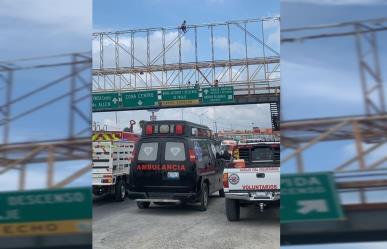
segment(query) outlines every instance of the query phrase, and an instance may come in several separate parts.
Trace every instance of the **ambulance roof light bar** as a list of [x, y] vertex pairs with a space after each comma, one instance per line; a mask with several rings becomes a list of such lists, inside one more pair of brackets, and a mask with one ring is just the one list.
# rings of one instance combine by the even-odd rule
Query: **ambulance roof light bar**
[[161, 136], [170, 135], [168, 136], [175, 135], [181, 136], [200, 137], [204, 137], [208, 138], [212, 137], [211, 130], [207, 127], [189, 122], [185, 121], [177, 120], [179, 121], [173, 121], [170, 120], [166, 121], [155, 121], [145, 122], [143, 127], [145, 127], [143, 130], [143, 135], [148, 136]]

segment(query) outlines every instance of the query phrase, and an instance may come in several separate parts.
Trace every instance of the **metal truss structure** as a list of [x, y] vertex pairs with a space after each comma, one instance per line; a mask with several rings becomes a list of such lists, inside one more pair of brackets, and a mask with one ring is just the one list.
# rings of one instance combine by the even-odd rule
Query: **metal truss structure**
[[[365, 105], [365, 116], [355, 117], [324, 118], [312, 120], [304, 120], [285, 122], [280, 123], [283, 131], [282, 141], [285, 147], [296, 149], [295, 151], [283, 159], [284, 162], [296, 157], [297, 165], [297, 171], [301, 172], [305, 171], [301, 155], [304, 150], [319, 142], [330, 140], [354, 140], [356, 145], [357, 151], [356, 157], [343, 164], [336, 167], [337, 171], [345, 170], [352, 163], [359, 162], [358, 170], [365, 170], [374, 168], [378, 166], [386, 166], [387, 158], [385, 157], [369, 167], [366, 166], [365, 157], [370, 153], [384, 144], [386, 138], [387, 123], [383, 83], [380, 67], [379, 53], [377, 45], [377, 39], [376, 32], [387, 31], [387, 18], [349, 22], [327, 25], [322, 25], [298, 28], [287, 29], [283, 30], [284, 33], [303, 32], [302, 34], [292, 38], [281, 37], [281, 42], [297, 42], [315, 39], [319, 39], [332, 37], [353, 36], [356, 42], [356, 46], [359, 63], [361, 86], [362, 86]], [[374, 147], [364, 150], [363, 143], [375, 143]], [[311, 34], [307, 32], [322, 32], [319, 30], [330, 30], [325, 33]]]
[[[377, 40], [377, 32], [387, 31], [387, 18], [376, 19], [341, 23], [328, 25], [322, 25], [280, 30], [282, 33], [297, 32], [303, 32], [302, 34], [291, 38], [286, 36], [281, 38], [281, 43], [296, 42], [300, 42], [309, 40], [334, 37], [351, 36], [355, 38], [358, 60], [361, 84], [365, 106], [365, 115], [382, 114], [386, 113], [386, 105], [384, 95], [384, 89], [381, 71], [378, 45]], [[319, 30], [330, 30], [324, 33]], [[309, 33], [317, 31], [321, 33]]]
[[269, 39], [269, 32], [275, 32], [275, 28], [279, 28], [279, 18], [275, 17], [264, 18], [197, 25], [185, 25], [185, 27], [155, 28], [131, 30], [112, 32], [101, 32], [93, 34], [93, 92], [120, 91], [136, 91], [148, 89], [186, 88], [194, 85], [202, 87], [217, 84], [221, 86], [234, 86], [235, 95], [249, 95], [269, 93], [279, 93], [279, 69], [280, 61], [278, 52], [267, 44]]
[[[357, 155], [334, 168], [337, 173], [348, 169], [353, 170], [352, 164], [358, 162], [358, 170], [371, 170], [380, 167], [387, 168], [387, 156], [371, 164], [367, 165], [365, 157], [377, 149], [386, 144], [387, 140], [386, 134], [387, 114], [383, 115], [362, 116], [354, 117], [348, 117], [326, 118], [317, 119], [282, 122], [281, 127], [284, 135], [281, 137], [282, 145], [286, 148], [291, 148], [295, 151], [282, 159], [282, 164], [293, 158], [297, 160], [297, 172], [303, 173], [305, 169], [302, 157], [302, 152], [314, 145], [320, 142], [329, 141], [348, 140], [352, 140], [356, 143]], [[362, 148], [364, 143], [372, 143], [373, 145], [366, 149]]]
[[[352, 242], [385, 240], [386, 226], [377, 220], [385, 220], [387, 204], [385, 200], [381, 200], [377, 203], [370, 203], [367, 196], [367, 192], [374, 191], [387, 191], [386, 175], [387, 165], [387, 156], [383, 155], [371, 162], [367, 160], [372, 153], [386, 145], [387, 141], [387, 116], [384, 95], [384, 89], [380, 65], [379, 52], [377, 44], [377, 32], [387, 31], [387, 18], [350, 22], [328, 25], [322, 25], [280, 30], [286, 35], [281, 38], [281, 42], [301, 42], [309, 40], [333, 37], [351, 36], [355, 39], [359, 65], [360, 79], [365, 107], [365, 116], [347, 116], [341, 117], [286, 121], [281, 121], [281, 141], [284, 151], [293, 150], [282, 157], [281, 164], [295, 159], [297, 172], [302, 173], [309, 170], [302, 157], [306, 150], [319, 143], [331, 141], [353, 141], [356, 148], [356, 155], [334, 167], [336, 182], [336, 187], [341, 194], [352, 193], [359, 197], [357, 203], [343, 205], [347, 218], [345, 222], [339, 221], [325, 221], [302, 225], [298, 224], [281, 224], [281, 231], [284, 231], [280, 242], [284, 244], [306, 244]], [[367, 229], [362, 228], [357, 223], [362, 222], [369, 221]], [[294, 33], [303, 32], [291, 38], [285, 36], [289, 33]], [[323, 34], [321, 30], [326, 30]]]
[[[0, 83], [2, 98], [0, 104], [0, 129], [2, 142], [0, 146], [0, 174], [6, 174], [12, 171], [19, 171], [18, 189], [23, 191], [26, 187], [26, 177], [29, 168], [35, 166], [46, 167], [46, 183], [47, 188], [63, 187], [91, 170], [91, 164], [84, 162], [90, 160], [91, 151], [90, 144], [91, 121], [90, 112], [90, 90], [91, 86], [90, 79], [90, 72], [91, 60], [90, 53], [76, 53], [70, 54], [16, 60], [9, 62], [0, 62]], [[68, 102], [68, 108], [64, 107], [60, 110], [67, 121], [66, 129], [58, 133], [58, 136], [48, 141], [44, 141], [37, 139], [33, 141], [14, 141], [13, 137], [17, 134], [18, 127], [14, 127], [14, 123], [19, 120], [23, 121], [23, 127], [28, 128], [29, 121], [37, 118], [37, 114], [43, 109], [52, 109], [55, 104], [62, 101]], [[59, 162], [74, 162], [81, 161], [86, 165], [58, 182], [54, 182], [54, 174], [57, 169]], [[41, 122], [46, 122], [53, 126], [58, 125], [58, 121], [49, 116], [44, 118], [40, 117]], [[54, 75], [55, 79], [42, 83], [41, 75], [48, 77]], [[41, 103], [35, 105], [36, 101], [28, 101], [38, 97]], [[29, 89], [23, 93], [19, 93], [21, 83], [23, 89]], [[23, 78], [23, 82], [20, 82], [19, 78]], [[20, 75], [24, 77], [15, 78]], [[26, 77], [29, 81], [25, 83]]]

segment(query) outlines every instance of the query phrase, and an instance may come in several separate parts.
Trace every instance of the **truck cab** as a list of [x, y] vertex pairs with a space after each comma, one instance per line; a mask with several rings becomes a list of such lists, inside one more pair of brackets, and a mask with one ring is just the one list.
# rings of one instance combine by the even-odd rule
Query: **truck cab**
[[244, 143], [238, 143], [233, 152], [233, 158], [228, 164], [224, 171], [224, 187], [226, 200], [225, 204], [226, 208], [226, 215], [229, 221], [235, 221], [239, 220], [240, 214], [240, 206], [254, 205], [262, 212], [265, 206], [273, 204], [279, 204], [280, 196], [280, 142], [246, 142]]
[[136, 146], [130, 172], [130, 195], [136, 199], [137, 204], [140, 209], [148, 208], [151, 202], [158, 204], [163, 203], [174, 203], [199, 202], [199, 210], [204, 211], [207, 209], [209, 195], [218, 191], [223, 197], [223, 172], [225, 161], [220, 158], [220, 147], [218, 142], [213, 139], [210, 129], [208, 127], [185, 121], [166, 120], [168, 121], [156, 121], [144, 122], [142, 135]]

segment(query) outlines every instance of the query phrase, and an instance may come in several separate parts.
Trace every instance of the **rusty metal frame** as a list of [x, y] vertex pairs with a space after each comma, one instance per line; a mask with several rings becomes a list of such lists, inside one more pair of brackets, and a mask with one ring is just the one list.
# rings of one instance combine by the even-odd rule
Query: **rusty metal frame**
[[[184, 55], [181, 49], [182, 38], [187, 34], [178, 27], [151, 28], [111, 32], [101, 32], [93, 34], [93, 41], [97, 43], [99, 48], [94, 59], [98, 62], [93, 69], [93, 92], [120, 91], [136, 91], [140, 90], [191, 87], [196, 83], [201, 86], [213, 85], [216, 79], [220, 85], [231, 85], [242, 88], [250, 94], [256, 94], [256, 88], [260, 86], [279, 87], [280, 62], [279, 53], [264, 42], [264, 27], [266, 22], [272, 22], [279, 23], [279, 17], [268, 17], [253, 19], [195, 25], [187, 25], [187, 33], [193, 33], [195, 46], [194, 53], [195, 61], [189, 62], [183, 60]], [[198, 61], [198, 29], [210, 29], [210, 39], [209, 48], [211, 61]], [[222, 60], [216, 58], [214, 50], [214, 28], [220, 29], [226, 34], [227, 42], [228, 59]], [[243, 34], [244, 57], [239, 58], [232, 58], [231, 49], [233, 38], [229, 27], [233, 27]], [[161, 32], [160, 46], [162, 50], [153, 58], [151, 54], [149, 35], [153, 32]], [[142, 60], [135, 55], [135, 47], [141, 45], [134, 42], [135, 34], [146, 34], [142, 36], [146, 41], [146, 57]], [[104, 60], [107, 46], [105, 40], [114, 45], [114, 62], [109, 68]], [[247, 38], [251, 39], [257, 47], [262, 49], [263, 57], [253, 57], [249, 55]], [[178, 57], [174, 63], [166, 63], [166, 55], [173, 47], [179, 50]], [[167, 43], [165, 39], [166, 32], [176, 33], [176, 37]], [[125, 46], [122, 37], [130, 37], [130, 44]], [[130, 65], [123, 66], [122, 60], [130, 63]], [[119, 56], [119, 51], [123, 52], [125, 56]]]
[[[30, 58], [1, 63], [0, 70], [0, 83], [4, 83], [4, 102], [0, 103], [0, 126], [3, 136], [2, 142], [0, 145], [0, 174], [6, 174], [12, 171], [19, 171], [18, 189], [22, 190], [26, 189], [26, 177], [29, 169], [38, 165], [46, 167], [46, 181], [46, 188], [58, 188], [66, 186], [78, 178], [91, 171], [91, 165], [90, 161], [91, 153], [91, 141], [90, 137], [91, 129], [91, 110], [84, 110], [83, 103], [91, 99], [91, 78], [87, 78], [88, 72], [91, 66], [91, 57], [89, 52], [85, 53], [76, 53], [63, 55], [34, 58]], [[32, 114], [43, 108], [48, 108], [54, 103], [67, 98], [69, 105], [67, 128], [68, 130], [63, 132], [62, 136], [49, 141], [26, 141], [22, 143], [16, 143], [11, 141], [12, 136], [10, 129], [14, 121], [19, 119], [28, 120]], [[63, 73], [56, 79], [31, 90], [21, 96], [16, 97], [12, 94], [12, 90], [14, 82], [13, 77], [18, 71], [33, 70], [35, 69], [48, 68], [52, 74], [58, 67], [68, 69], [68, 74], [63, 75]], [[60, 85], [69, 90], [66, 92], [54, 93], [53, 98], [39, 105], [33, 106], [28, 106], [27, 110], [11, 112], [12, 106], [16, 103], [23, 103], [24, 99], [37, 94], [42, 91], [54, 85]], [[55, 182], [54, 176], [58, 166], [57, 163], [65, 161], [85, 163], [85, 166], [72, 173], [67, 177], [59, 182]], [[49, 63], [45, 61], [52, 58]]]

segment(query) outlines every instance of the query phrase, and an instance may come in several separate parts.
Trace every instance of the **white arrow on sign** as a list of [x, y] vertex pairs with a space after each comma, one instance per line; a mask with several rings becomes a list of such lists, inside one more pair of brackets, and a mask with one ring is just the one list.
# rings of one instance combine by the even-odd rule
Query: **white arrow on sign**
[[205, 88], [204, 93], [207, 95], [209, 91], [206, 89]]
[[113, 98], [112, 101], [115, 105], [116, 104], [118, 100], [117, 98]]
[[300, 207], [301, 205], [301, 208], [296, 211], [299, 213], [304, 214], [308, 214], [312, 212], [317, 212], [321, 213], [328, 212], [328, 207], [326, 201], [321, 199], [317, 199], [319, 200], [309, 200], [299, 201], [297, 202]]
[[137, 103], [137, 104], [141, 106], [143, 103], [140, 99]]

